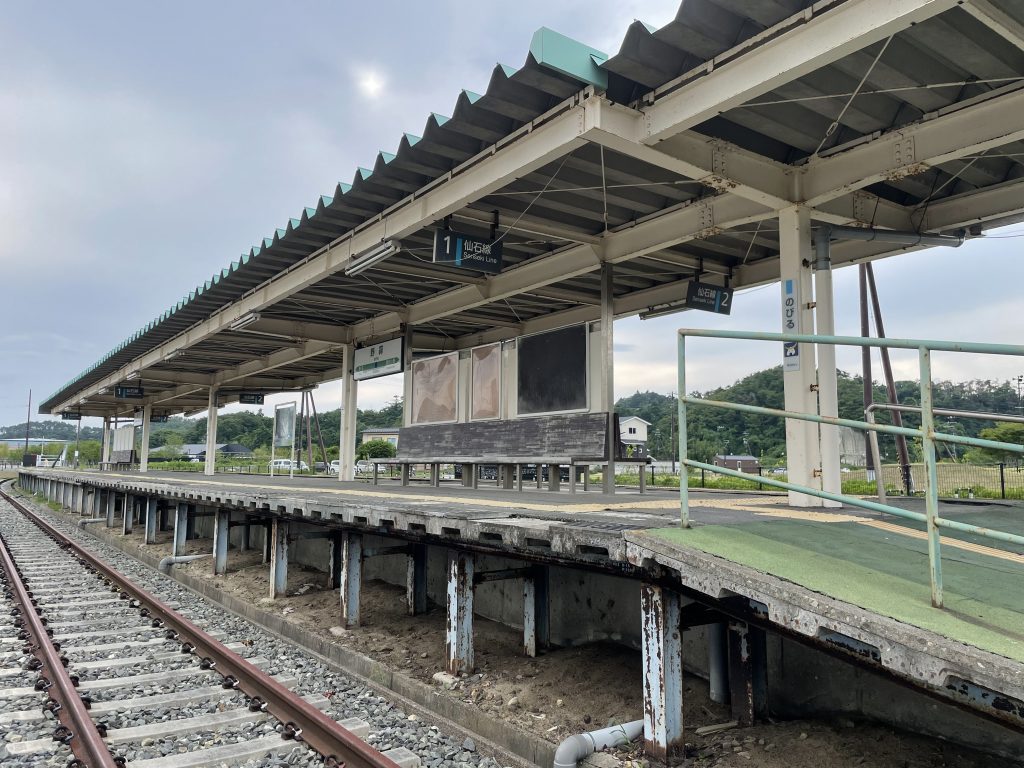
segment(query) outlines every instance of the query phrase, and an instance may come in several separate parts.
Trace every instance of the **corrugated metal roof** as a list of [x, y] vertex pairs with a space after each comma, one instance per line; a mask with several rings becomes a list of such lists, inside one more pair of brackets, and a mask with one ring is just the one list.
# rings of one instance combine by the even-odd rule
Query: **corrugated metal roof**
[[[404, 134], [393, 152], [380, 151], [372, 164], [316, 201], [44, 401], [39, 410], [46, 410], [201, 320], [490, 147], [587, 87], [604, 92], [611, 101], [641, 107], [651, 100], [650, 92], [702, 75], [709, 60], [728, 54], [739, 44], [752, 51], [772, 37], [761, 33], [812, 6], [803, 0], [685, 0], [672, 21], [658, 29], [637, 21], [630, 25], [618, 52], [613, 57], [543, 27], [535, 35], [522, 68], [495, 65], [485, 92], [461, 91], [449, 116], [430, 114], [420, 135]], [[924, 115], [1024, 82], [1024, 53], [956, 7], [814, 71], [695, 127], [695, 132], [726, 141], [776, 161], [793, 164], [919, 120]], [[485, 197], [456, 214], [461, 230], [486, 235], [493, 210], [521, 222], [521, 231], [505, 239], [506, 268], [555, 249], [567, 235], [582, 241], [717, 191], [659, 167], [589, 144]], [[417, 253], [429, 251], [432, 232], [426, 228], [403, 241], [404, 252], [357, 279], [336, 273], [268, 308], [267, 317], [347, 325], [474, 281], [463, 272], [423, 263]], [[729, 275], [734, 267], [773, 256], [778, 250], [777, 222], [768, 218], [754, 226], [720, 232], [616, 266], [616, 295], [653, 287], [710, 269]], [[925, 203], [1024, 177], [1024, 145], [1015, 144], [981, 156], [966, 158], [872, 185], [867, 190], [898, 205], [926, 207]], [[596, 274], [585, 274], [539, 290], [442, 318], [424, 329], [442, 338], [457, 337], [488, 325], [511, 326], [601, 296]], [[207, 372], [213, 362], [272, 352], [274, 344], [224, 334], [200, 343], [174, 361], [174, 368]], [[1024, 22], [1024, 0], [993, 0], [1010, 17]], [[329, 361], [304, 361], [289, 372], [312, 376], [333, 364]]]

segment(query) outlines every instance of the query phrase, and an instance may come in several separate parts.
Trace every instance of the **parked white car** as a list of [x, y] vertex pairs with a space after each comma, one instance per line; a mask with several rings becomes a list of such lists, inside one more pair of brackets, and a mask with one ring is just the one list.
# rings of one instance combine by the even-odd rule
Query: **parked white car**
[[369, 474], [373, 472], [374, 464], [370, 461], [362, 460], [357, 462], [355, 466], [355, 470], [357, 474]]
[[271, 469], [276, 472], [287, 472], [293, 469], [299, 471], [308, 471], [309, 468], [305, 461], [295, 461], [288, 459], [275, 459], [268, 463], [268, 470]]
[[328, 465], [327, 470], [328, 474], [335, 475], [339, 472], [340, 468], [340, 460], [332, 460]]

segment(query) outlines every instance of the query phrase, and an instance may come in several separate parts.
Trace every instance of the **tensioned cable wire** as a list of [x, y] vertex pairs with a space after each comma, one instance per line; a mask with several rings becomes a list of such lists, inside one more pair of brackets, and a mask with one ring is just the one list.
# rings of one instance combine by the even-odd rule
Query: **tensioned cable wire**
[[759, 220], [750, 240], [742, 261], [741, 266], [746, 264], [746, 263], [754, 245], [762, 224], [763, 220]]
[[840, 123], [854, 100], [893, 39], [894, 35], [890, 35], [885, 42], [860, 80], [857, 86], [851, 94], [837, 117], [829, 126], [826, 131], [824, 136], [811, 156], [816, 157], [826, 142], [838, 128]]
[[561, 192], [597, 191], [602, 189], [610, 190], [649, 187], [660, 186], [658, 187], [690, 185], [707, 186], [704, 182], [686, 179], [655, 182], [647, 182], [627, 184], [615, 184], [602, 186], [596, 185], [590, 186], [562, 187], [551, 189], [496, 192], [490, 194], [488, 197], [532, 195], [545, 193], [550, 194]]
[[494, 242], [501, 242], [507, 235], [519, 222], [540, 198], [540, 197], [557, 177], [572, 153], [570, 152], [563, 157], [559, 165], [540, 191], [529, 203], [514, 221], [511, 225], [507, 226], [505, 230]]
[[[970, 85], [994, 84], [1024, 81], [1021, 76], [979, 79], [907, 86], [901, 86], [889, 88], [866, 90], [861, 91], [859, 95], [867, 96], [872, 95], [884, 95], [910, 91], [955, 87], [961, 88]], [[748, 102], [743, 104], [742, 107], [770, 106], [842, 98], [851, 96], [855, 92], [841, 92], [832, 94], [827, 94]]]

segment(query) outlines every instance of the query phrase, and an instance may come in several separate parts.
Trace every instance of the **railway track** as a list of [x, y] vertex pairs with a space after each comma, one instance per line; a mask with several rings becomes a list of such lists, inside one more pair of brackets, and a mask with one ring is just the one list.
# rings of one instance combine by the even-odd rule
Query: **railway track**
[[420, 763], [407, 748], [381, 753], [362, 740], [370, 726], [357, 718], [337, 721], [325, 713], [331, 703], [323, 694], [300, 696], [292, 690], [297, 678], [287, 674], [269, 675], [270, 659], [244, 655], [249, 651], [244, 643], [232, 643], [213, 627], [205, 629], [178, 609], [137, 586], [0, 488], [0, 561], [4, 591], [0, 605], [0, 734], [0, 761], [4, 766], [71, 765], [88, 767], [177, 768], [215, 766], [320, 764], [353, 768], [396, 768]]

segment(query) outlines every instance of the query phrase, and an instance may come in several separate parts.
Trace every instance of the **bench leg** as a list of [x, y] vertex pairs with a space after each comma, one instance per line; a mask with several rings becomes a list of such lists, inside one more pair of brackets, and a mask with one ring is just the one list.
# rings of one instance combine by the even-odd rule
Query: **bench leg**
[[543, 465], [539, 464], [536, 464], [536, 486], [538, 490], [542, 489], [543, 485], [542, 483]]
[[431, 464], [431, 485], [434, 487], [440, 487], [440, 464]]
[[516, 476], [516, 489], [518, 492], [522, 492], [523, 486], [523, 465], [519, 464], [515, 466]]
[[571, 494], [576, 494], [577, 470], [575, 465], [570, 464], [569, 492]]
[[401, 482], [402, 486], [408, 486], [410, 481], [410, 472], [411, 466], [408, 464], [401, 464]]
[[647, 480], [646, 475], [646, 467], [643, 465], [639, 465], [639, 488], [640, 494], [645, 494], [646, 490], [646, 484]]
[[501, 476], [502, 489], [511, 490], [513, 487], [513, 473], [516, 465], [502, 465], [499, 469]]
[[469, 464], [470, 472], [470, 488], [474, 489], [478, 489], [478, 466], [475, 464]]
[[372, 484], [376, 487], [379, 483], [379, 465], [376, 463], [373, 464], [373, 469]]
[[583, 483], [583, 487], [584, 491], [590, 491], [590, 469], [589, 465], [583, 465], [584, 472]]
[[549, 465], [548, 491], [556, 491], [556, 492], [560, 490], [560, 465]]

